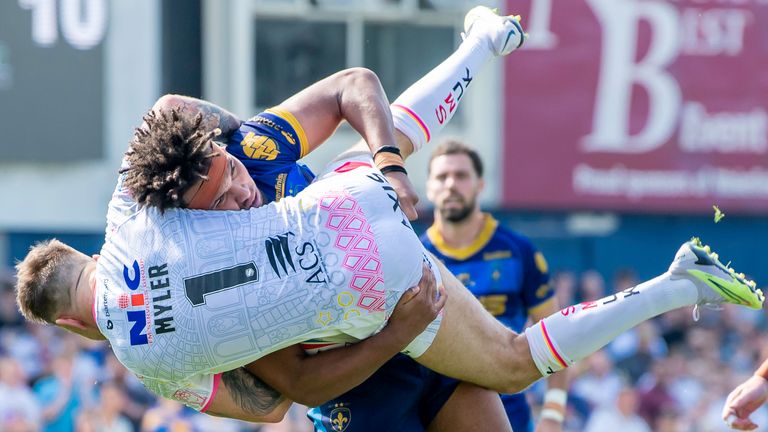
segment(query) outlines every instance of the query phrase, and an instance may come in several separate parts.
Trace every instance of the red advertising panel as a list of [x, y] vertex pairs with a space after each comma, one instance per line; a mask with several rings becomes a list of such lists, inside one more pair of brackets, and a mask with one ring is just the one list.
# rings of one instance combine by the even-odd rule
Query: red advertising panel
[[710, 212], [715, 204], [727, 212], [768, 212], [768, 0], [509, 0], [508, 10], [523, 14], [523, 23], [530, 35], [526, 48], [505, 59], [504, 143], [504, 204], [512, 207], [631, 210], [665, 212]]

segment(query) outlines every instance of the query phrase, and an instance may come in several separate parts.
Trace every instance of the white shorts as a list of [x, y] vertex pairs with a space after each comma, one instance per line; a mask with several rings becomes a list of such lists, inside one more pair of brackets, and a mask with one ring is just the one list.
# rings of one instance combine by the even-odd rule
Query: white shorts
[[[406, 217], [397, 204], [395, 192], [379, 171], [375, 168], [370, 154], [363, 153], [341, 160], [334, 161], [318, 176], [318, 180], [327, 179], [342, 172], [354, 170], [360, 173], [360, 179], [358, 184], [351, 185], [347, 182], [344, 187], [361, 206], [375, 236], [382, 265], [384, 284], [387, 293], [385, 310], [387, 318], [391, 315], [399, 299], [408, 288], [418, 285], [422, 275], [422, 263], [426, 263], [432, 270], [438, 285], [442, 283], [441, 275], [436, 264], [421, 243]], [[437, 334], [442, 318], [442, 313], [401, 352], [415, 358], [420, 356], [429, 348]]]

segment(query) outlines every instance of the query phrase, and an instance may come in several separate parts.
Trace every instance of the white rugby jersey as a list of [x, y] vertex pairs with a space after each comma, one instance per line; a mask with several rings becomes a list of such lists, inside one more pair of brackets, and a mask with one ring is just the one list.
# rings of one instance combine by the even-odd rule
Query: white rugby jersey
[[[349, 165], [315, 182], [296, 197], [288, 197], [264, 207], [239, 211], [170, 210], [163, 214], [137, 205], [122, 187], [122, 176], [109, 205], [106, 241], [97, 264], [94, 312], [99, 328], [109, 340], [118, 359], [141, 378], [150, 390], [203, 411], [214, 397], [220, 373], [240, 367], [274, 351], [306, 340], [353, 341], [365, 338], [381, 329], [403, 291], [419, 282], [425, 251], [397, 204], [395, 193], [377, 170], [363, 165], [343, 174]], [[412, 345], [412, 356], [421, 355], [435, 336], [439, 320]]]

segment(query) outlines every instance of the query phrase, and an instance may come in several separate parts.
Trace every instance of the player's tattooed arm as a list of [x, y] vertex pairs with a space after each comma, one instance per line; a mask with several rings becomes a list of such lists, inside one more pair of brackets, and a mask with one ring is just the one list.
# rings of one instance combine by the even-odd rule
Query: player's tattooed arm
[[202, 115], [204, 128], [210, 130], [217, 128], [221, 130], [223, 136], [227, 136], [239, 128], [241, 122], [239, 118], [225, 109], [213, 103], [192, 97], [180, 95], [167, 94], [158, 99], [152, 109], [156, 111], [170, 110], [174, 109], [178, 110], [182, 117], [193, 119], [198, 115]]
[[262, 422], [276, 422], [281, 420], [291, 403], [277, 391], [243, 368], [239, 368], [222, 374], [220, 386], [211, 405], [206, 412], [211, 415], [242, 419], [242, 420]]
[[273, 411], [284, 399], [281, 394], [254, 375], [241, 368], [222, 373], [222, 380], [228, 389], [234, 401], [244, 410], [256, 414], [267, 414]]

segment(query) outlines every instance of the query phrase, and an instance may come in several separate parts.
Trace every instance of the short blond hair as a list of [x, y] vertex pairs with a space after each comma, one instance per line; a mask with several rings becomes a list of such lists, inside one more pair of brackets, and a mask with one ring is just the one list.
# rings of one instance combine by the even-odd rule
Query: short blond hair
[[53, 324], [61, 312], [68, 309], [71, 305], [70, 285], [75, 272], [80, 270], [80, 265], [84, 260], [78, 251], [56, 239], [51, 239], [33, 245], [25, 258], [16, 265], [17, 276], [16, 291], [17, 304], [21, 312], [26, 319], [33, 322]]

